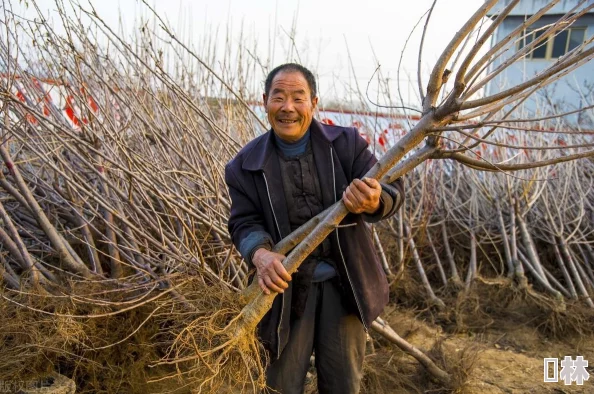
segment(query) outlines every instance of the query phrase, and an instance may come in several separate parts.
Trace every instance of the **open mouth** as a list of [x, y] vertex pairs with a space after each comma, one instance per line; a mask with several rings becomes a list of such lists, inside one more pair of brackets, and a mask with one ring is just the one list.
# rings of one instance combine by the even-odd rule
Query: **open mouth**
[[290, 124], [297, 123], [298, 120], [283, 119], [279, 119], [278, 122], [284, 124]]

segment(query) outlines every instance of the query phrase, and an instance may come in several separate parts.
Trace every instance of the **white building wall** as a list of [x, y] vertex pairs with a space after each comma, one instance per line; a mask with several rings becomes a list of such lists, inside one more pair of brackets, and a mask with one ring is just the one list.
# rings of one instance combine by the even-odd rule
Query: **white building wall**
[[[527, 100], [522, 109], [530, 114], [539, 112], [539, 108], [547, 107], [548, 112], [554, 106], [556, 111], [569, 111], [594, 103], [594, 61], [590, 61], [534, 95], [531, 99]], [[538, 73], [557, 61], [557, 59], [529, 59], [523, 58], [514, 63], [487, 85], [485, 94], [489, 95], [526, 81]], [[549, 1], [546, 0], [522, 0], [513, 14], [507, 17], [505, 21], [498, 27], [492, 45], [500, 41], [522, 23], [526, 17], [533, 14]], [[555, 23], [561, 15], [575, 6], [578, 1], [563, 0], [532, 26], [536, 28]], [[573, 27], [586, 27], [585, 39], [594, 36], [594, 13], [584, 15], [574, 23]], [[514, 46], [493, 63], [489, 69], [492, 71], [504, 61], [517, 52], [517, 45]], [[507, 4], [510, 0], [502, 0], [498, 9]]]

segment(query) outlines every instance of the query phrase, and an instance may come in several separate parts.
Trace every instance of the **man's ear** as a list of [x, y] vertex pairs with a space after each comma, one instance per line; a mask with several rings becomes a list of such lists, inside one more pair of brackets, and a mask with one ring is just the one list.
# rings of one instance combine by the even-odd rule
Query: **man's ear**
[[317, 107], [318, 101], [318, 97], [316, 97], [318, 96], [314, 97], [312, 101], [313, 109], [315, 110]]
[[266, 102], [267, 104], [267, 96], [268, 95], [264, 94], [261, 96], [263, 97], [263, 101], [265, 109], [266, 114], [268, 112], [267, 109]]

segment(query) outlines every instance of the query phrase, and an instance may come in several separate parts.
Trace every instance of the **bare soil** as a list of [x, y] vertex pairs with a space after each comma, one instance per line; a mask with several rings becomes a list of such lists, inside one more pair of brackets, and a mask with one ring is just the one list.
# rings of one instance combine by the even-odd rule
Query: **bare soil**
[[[536, 328], [512, 320], [506, 321], [498, 321], [495, 328], [483, 330], [479, 334], [470, 331], [447, 333], [440, 326], [424, 320], [411, 311], [393, 310], [388, 319], [395, 331], [408, 341], [425, 352], [431, 352], [437, 344], [441, 344], [443, 354], [451, 360], [456, 358], [456, 354], [464, 354], [463, 359], [476, 355], [476, 361], [463, 372], [468, 373], [467, 379], [457, 390], [445, 390], [430, 384], [420, 376], [417, 361], [406, 355], [397, 358], [402, 364], [395, 369], [410, 378], [413, 388], [401, 387], [394, 391], [387, 387], [376, 387], [374, 392], [388, 392], [411, 393], [422, 392], [429, 393], [450, 392], [492, 394], [511, 393], [559, 394], [564, 393], [594, 393], [594, 337], [590, 336], [575, 335], [562, 339], [555, 339], [548, 337]], [[588, 369], [591, 378], [579, 387], [575, 383], [568, 387], [562, 383], [545, 383], [543, 378], [544, 368], [543, 358], [570, 356], [574, 358], [580, 354], [587, 360], [591, 360]], [[386, 367], [375, 364], [376, 368]]]

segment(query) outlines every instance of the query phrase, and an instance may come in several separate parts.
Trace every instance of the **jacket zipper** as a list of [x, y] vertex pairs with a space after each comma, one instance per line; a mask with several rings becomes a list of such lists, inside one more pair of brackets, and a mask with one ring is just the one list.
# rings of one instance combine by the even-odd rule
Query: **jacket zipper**
[[[341, 247], [338, 232], [338, 228], [335, 228], [335, 230], [339, 252], [346, 272], [348, 280], [356, 302], [358, 311], [363, 325], [366, 333], [368, 332], [368, 328], [365, 322], [357, 295], [353, 286], [343, 253]], [[333, 185], [335, 202], [337, 202], [336, 191], [335, 171], [333, 155], [333, 149], [330, 145], [330, 152], [332, 167]]]
[[[263, 178], [265, 183], [267, 194], [270, 206], [280, 239], [283, 239], [282, 235], [274, 209], [271, 198], [268, 183], [264, 171], [262, 171]], [[285, 295], [281, 294], [281, 313], [279, 321], [277, 328], [277, 357], [280, 357], [280, 328], [281, 328], [284, 311], [285, 301], [284, 296]]]

